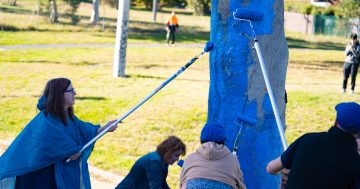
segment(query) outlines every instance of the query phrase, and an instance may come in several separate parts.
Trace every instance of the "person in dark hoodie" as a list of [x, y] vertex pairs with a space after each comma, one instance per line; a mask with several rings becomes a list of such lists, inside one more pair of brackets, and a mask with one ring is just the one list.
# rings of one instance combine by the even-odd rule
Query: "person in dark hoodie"
[[221, 189], [244, 189], [246, 188], [243, 182], [243, 176], [238, 159], [224, 144], [226, 139], [226, 135], [225, 128], [217, 122], [207, 122], [201, 132], [200, 141], [201, 139], [201, 146], [193, 153], [185, 158], [180, 177], [180, 185], [181, 189], [194, 189], [198, 188], [207, 189], [214, 189], [212, 188]]
[[181, 139], [175, 136], [170, 136], [160, 143], [157, 147], [156, 151], [148, 153], [137, 160], [131, 169], [128, 175], [117, 185], [116, 189], [169, 189], [166, 179], [168, 174], [168, 167], [178, 161], [180, 156], [186, 154], [186, 146]]
[[[87, 160], [93, 148], [93, 145], [86, 150], [81, 155], [77, 152], [89, 141], [104, 129], [112, 124], [115, 121], [109, 121], [105, 126], [101, 127], [81, 120], [76, 117], [73, 112], [73, 107], [76, 93], [70, 80], [66, 78], [56, 78], [48, 81], [37, 106], [40, 111], [25, 127], [0, 158], [0, 188], [33, 189], [37, 189], [41, 188], [52, 189], [58, 188], [87, 189], [91, 189]], [[114, 131], [117, 127], [116, 125], [109, 129], [110, 132]], [[64, 161], [69, 158], [73, 160], [68, 163]]]
[[276, 174], [284, 168], [290, 169], [289, 175], [285, 185], [285, 189], [354, 189], [359, 181], [360, 175], [360, 157], [358, 153], [358, 145], [356, 139], [360, 133], [360, 105], [354, 102], [339, 103], [335, 108], [337, 113], [335, 124], [327, 132], [311, 133], [306, 134], [295, 140], [281, 156], [269, 162], [266, 169], [268, 173]]
[[351, 93], [354, 94], [356, 79], [357, 74], [359, 65], [360, 51], [360, 46], [359, 42], [357, 38], [357, 34], [351, 34], [350, 39], [351, 37], [351, 41], [346, 45], [345, 52], [346, 57], [345, 60], [343, 67], [343, 75], [344, 75], [342, 88], [343, 86], [343, 93], [346, 93], [347, 86], [347, 82], [350, 75], [351, 75]]

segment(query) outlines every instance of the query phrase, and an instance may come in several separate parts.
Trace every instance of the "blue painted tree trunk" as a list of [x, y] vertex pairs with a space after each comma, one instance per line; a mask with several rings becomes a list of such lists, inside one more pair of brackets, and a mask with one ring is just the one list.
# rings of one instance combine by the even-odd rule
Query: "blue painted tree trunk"
[[[267, 174], [265, 169], [268, 162], [281, 154], [283, 150], [274, 115], [261, 70], [251, 36], [251, 29], [248, 22], [241, 22], [234, 19], [232, 13], [238, 8], [243, 8], [261, 11], [265, 15], [261, 21], [252, 22], [259, 42], [272, 87], [283, 125], [285, 121], [285, 83], [288, 54], [287, 44], [284, 33], [283, 0], [277, 0], [212, 0], [211, 21], [211, 41], [215, 43], [210, 55], [210, 82], [208, 114], [208, 121], [217, 121], [225, 124], [228, 134], [228, 138], [226, 144], [230, 150], [234, 148], [236, 136], [240, 129], [238, 157], [244, 176], [245, 185], [250, 189], [279, 188], [280, 182], [280, 177]], [[256, 120], [255, 126], [246, 122], [247, 118]], [[247, 33], [248, 37], [240, 34]]]

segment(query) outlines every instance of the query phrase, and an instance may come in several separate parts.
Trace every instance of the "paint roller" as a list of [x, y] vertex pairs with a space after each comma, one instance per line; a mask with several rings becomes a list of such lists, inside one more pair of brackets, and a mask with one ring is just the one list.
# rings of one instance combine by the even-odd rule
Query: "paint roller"
[[[211, 51], [212, 47], [214, 46], [212, 42], [207, 42], [202, 52], [191, 59], [187, 64], [182, 67], [174, 74], [164, 82], [160, 85], [152, 92], [149, 94], [137, 104], [118, 119], [108, 127], [98, 134], [86, 144], [85, 144], [79, 152], [80, 153], [81, 153], [91, 145], [94, 143], [101, 137], [108, 132], [110, 128], [118, 124], [143, 104], [154, 95], [169, 83], [179, 75], [190, 66], [204, 54], [207, 52]], [[66, 162], [70, 162], [72, 160], [68, 159], [67, 158]]]
[[264, 17], [263, 13], [255, 10], [248, 9], [242, 8], [236, 9], [237, 10], [233, 12], [233, 17], [235, 20], [248, 22], [250, 26], [252, 32], [252, 36], [254, 41], [254, 45], [260, 65], [265, 82], [268, 93], [272, 107], [275, 117], [278, 129], [282, 144], [284, 150], [286, 150], [288, 146], [284, 135], [284, 128], [282, 124], [276, 103], [268, 76], [267, 70], [265, 66], [265, 65], [261, 51], [256, 35], [254, 28], [252, 24], [252, 21], [261, 21]]
[[[240, 128], [237, 134], [234, 145], [232, 153], [235, 155], [237, 155], [237, 151], [238, 149], [240, 136], [243, 124], [246, 124], [254, 126], [256, 125], [256, 119], [252, 118], [248, 116], [246, 116], [242, 114], [239, 114], [235, 122], [236, 124], [240, 125]], [[180, 159], [177, 163], [177, 164], [179, 167], [183, 167], [184, 161], [185, 160]]]
[[239, 130], [236, 136], [236, 138], [234, 144], [232, 153], [235, 155], [237, 155], [238, 148], [239, 144], [240, 137], [243, 125], [247, 125], [256, 126], [256, 119], [250, 117], [243, 114], [239, 114], [235, 122], [236, 124], [240, 126]]
[[263, 18], [263, 13], [255, 10], [248, 9], [242, 8], [238, 8], [234, 13], [233, 11], [233, 16], [238, 19], [246, 21], [261, 21]]

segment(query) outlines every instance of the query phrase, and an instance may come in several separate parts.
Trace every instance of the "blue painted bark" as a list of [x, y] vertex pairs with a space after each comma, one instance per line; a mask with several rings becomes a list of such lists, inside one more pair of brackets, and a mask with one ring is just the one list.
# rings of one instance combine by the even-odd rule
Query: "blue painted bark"
[[[224, 123], [228, 133], [228, 138], [226, 144], [232, 150], [237, 133], [242, 127], [239, 139], [238, 157], [244, 176], [245, 183], [248, 189], [278, 188], [280, 184], [280, 177], [267, 174], [265, 169], [268, 162], [279, 155], [283, 150], [274, 115], [261, 70], [253, 45], [253, 40], [246, 37], [240, 33], [246, 33], [251, 37], [251, 29], [248, 22], [240, 22], [233, 19], [232, 12], [239, 8], [247, 8], [264, 12], [264, 18], [260, 21], [252, 22], [261, 48], [267, 70], [281, 118], [284, 125], [285, 103], [285, 80], [288, 57], [288, 51], [284, 31], [283, 0], [212, 0], [211, 29], [211, 41], [215, 43], [210, 55], [210, 80], [208, 121], [218, 121]], [[252, 125], [244, 121], [244, 116], [256, 120], [256, 125]]]

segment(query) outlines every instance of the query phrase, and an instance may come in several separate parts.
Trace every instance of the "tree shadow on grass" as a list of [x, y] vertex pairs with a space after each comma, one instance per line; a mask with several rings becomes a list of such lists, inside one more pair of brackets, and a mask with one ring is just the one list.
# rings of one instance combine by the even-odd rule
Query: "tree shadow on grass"
[[305, 62], [307, 61], [301, 62], [302, 61], [298, 61], [296, 62], [290, 62], [290, 65], [293, 67], [300, 69], [308, 70], [325, 71], [330, 71], [339, 72], [342, 68], [343, 62], [339, 61], [325, 61], [327, 62], [319, 61], [311, 61], [311, 63]]
[[[11, 32], [24, 31], [41, 31], [41, 30], [33, 26], [29, 26], [25, 28], [20, 28], [15, 26], [3, 24], [0, 24], [0, 31], [7, 31]], [[45, 29], [41, 29], [45, 31], [49, 31], [51, 30]]]
[[171, 66], [167, 66], [158, 64], [149, 64], [145, 65], [144, 64], [140, 65], [133, 65], [133, 67], [142, 68], [148, 69], [157, 68], [168, 68]]
[[[35, 60], [31, 60], [27, 61], [23, 60], [0, 60], [0, 62], [9, 63], [27, 63], [31, 64], [32, 63], [49, 64], [63, 64], [64, 62], [51, 61]], [[76, 62], [66, 63], [67, 65], [84, 66], [95, 66], [99, 65], [99, 63], [84, 61], [79, 61], [81, 62]]]
[[[92, 96], [88, 96], [80, 97], [76, 96], [75, 99], [80, 100], [92, 100], [97, 101], [102, 100], [106, 100], [108, 99], [104, 97]], [[18, 98], [26, 96], [27, 95], [2, 95], [1, 98]], [[40, 98], [40, 95], [31, 95], [31, 96], [36, 98]]]
[[31, 10], [27, 9], [25, 9], [17, 7], [11, 8], [13, 7], [0, 7], [0, 12], [8, 13], [21, 14], [35, 14], [35, 12]]
[[289, 82], [286, 84], [291, 85], [296, 85], [307, 86], [311, 87], [312, 86], [340, 86], [340, 84], [338, 83], [322, 82], [314, 82], [310, 83], [296, 82]]
[[[156, 79], [165, 81], [166, 80], [171, 77], [170, 76], [169, 74], [169, 77], [165, 77], [155, 76], [149, 75], [135, 74], [131, 74], [126, 76], [128, 78], [137, 78], [152, 79]], [[201, 82], [205, 82], [209, 83], [209, 81], [208, 80], [192, 79], [180, 78], [176, 78], [176, 80], [189, 81]]]
[[[136, 10], [148, 12], [152, 12], [152, 9], [147, 9], [143, 7], [139, 7], [131, 6], [130, 9], [132, 10]], [[193, 15], [193, 13], [188, 11], [176, 11], [174, 12], [178, 15]], [[170, 14], [173, 12], [170, 10], [158, 10], [157, 13], [166, 13]]]
[[310, 65], [316, 66], [314, 65], [327, 67], [330, 66], [342, 66], [344, 62], [342, 61], [304, 61], [306, 60], [302, 61], [301, 60], [299, 61], [290, 61], [290, 64], [308, 65], [312, 66]]
[[80, 61], [82, 62], [74, 63], [70, 63], [70, 65], [81, 66], [94, 66], [99, 65], [99, 63], [84, 61]]
[[130, 74], [125, 76], [127, 77], [125, 78], [140, 78], [151, 79], [155, 79], [164, 80], [168, 78], [162, 77], [149, 75], [135, 74]]
[[107, 98], [103, 97], [89, 96], [86, 96], [82, 97], [75, 97], [75, 99], [80, 100], [93, 100], [94, 101], [107, 100]]
[[0, 60], [0, 62], [7, 63], [30, 63], [28, 64], [35, 63], [39, 63], [43, 64], [41, 63], [48, 64], [60, 64], [61, 62], [54, 61], [50, 61], [36, 60], [30, 60], [26, 61], [22, 60]]
[[344, 50], [344, 44], [331, 42], [310, 42], [305, 40], [288, 37], [287, 36], [288, 47], [291, 48], [296, 48], [313, 49], [332, 50]]

